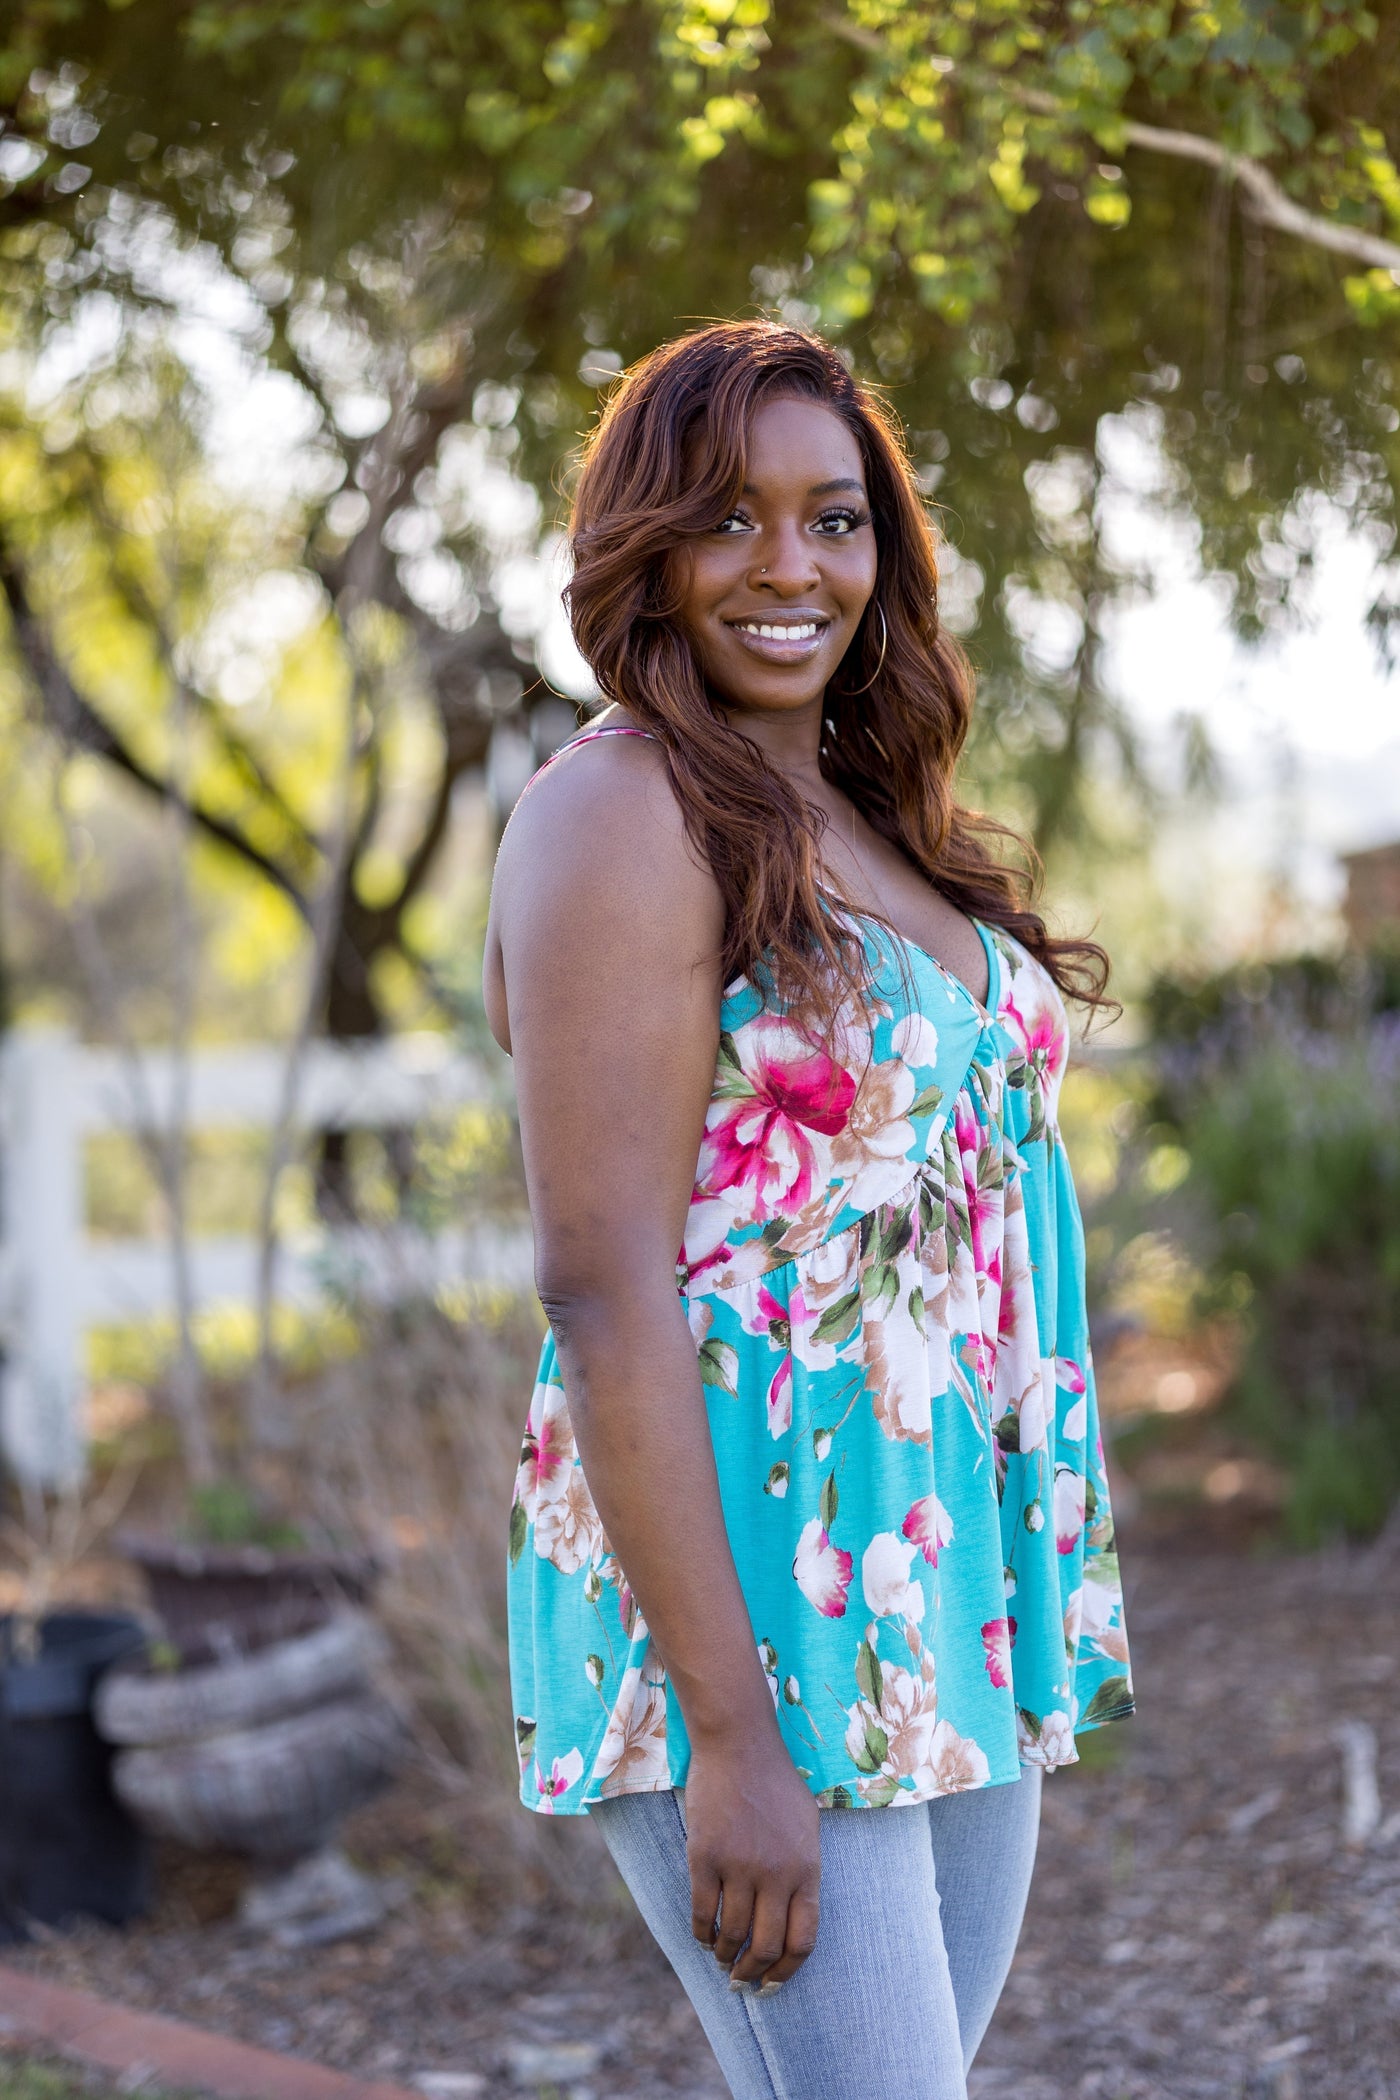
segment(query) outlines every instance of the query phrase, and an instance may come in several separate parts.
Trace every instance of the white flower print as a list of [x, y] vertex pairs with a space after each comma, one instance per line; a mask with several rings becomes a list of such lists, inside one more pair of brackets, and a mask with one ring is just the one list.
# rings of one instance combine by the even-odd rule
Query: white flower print
[[933, 1749], [937, 1728], [937, 1700], [933, 1685], [899, 1666], [884, 1665], [881, 1670], [881, 1694], [878, 1705], [864, 1695], [847, 1711], [846, 1752], [865, 1775], [856, 1783], [864, 1799], [890, 1799], [901, 1781], [911, 1781], [918, 1799], [944, 1790], [937, 1785]]
[[1053, 1499], [1054, 1526], [1058, 1553], [1063, 1555], [1072, 1552], [1082, 1541], [1086, 1506], [1086, 1481], [1082, 1474], [1067, 1466], [1056, 1466]]
[[658, 1789], [669, 1784], [665, 1679], [649, 1654], [644, 1667], [632, 1666], [624, 1673], [595, 1767], [595, 1776], [601, 1778], [603, 1797], [634, 1790]]
[[865, 1550], [861, 1566], [863, 1592], [867, 1608], [877, 1617], [896, 1615], [919, 1620], [923, 1616], [924, 1600], [921, 1585], [909, 1580], [909, 1569], [917, 1548], [892, 1531], [876, 1534]]
[[1067, 1713], [1056, 1709], [1041, 1718], [1038, 1732], [1031, 1732], [1023, 1714], [1018, 1714], [1018, 1732], [1022, 1762], [1053, 1768], [1077, 1761], [1072, 1724]]
[[564, 1574], [572, 1574], [602, 1557], [606, 1550], [602, 1526], [580, 1466], [572, 1466], [564, 1493], [540, 1505], [535, 1519], [535, 1551]]
[[940, 1795], [979, 1788], [987, 1784], [990, 1774], [988, 1759], [974, 1740], [960, 1736], [949, 1721], [941, 1720], [934, 1729], [929, 1748], [929, 1763], [935, 1792]]

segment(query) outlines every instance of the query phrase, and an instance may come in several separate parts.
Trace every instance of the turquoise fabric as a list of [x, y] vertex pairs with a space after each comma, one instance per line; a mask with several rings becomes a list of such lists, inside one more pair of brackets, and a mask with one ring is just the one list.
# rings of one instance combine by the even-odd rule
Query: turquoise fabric
[[[1050, 975], [1010, 936], [979, 926], [992, 975], [985, 1009], [933, 959], [874, 920], [857, 920], [875, 974], [872, 1001], [843, 1011], [831, 1056], [812, 1048], [747, 979], [726, 989], [716, 1077], [677, 1276], [705, 1388], [728, 1534], [784, 1738], [813, 1793], [833, 1808], [901, 1805], [1016, 1778], [1022, 1763], [1053, 1767], [1076, 1761], [1075, 1734], [1132, 1712], [1131, 1680], [1085, 1313], [1083, 1228], [1056, 1115], [1069, 1041], [1063, 1004]], [[537, 1811], [571, 1813], [612, 1794], [684, 1786], [690, 1753], [683, 1718], [587, 1489], [551, 1336], [542, 1348], [509, 1527], [511, 1666], [523, 1801]], [[703, 1611], [706, 1569], [687, 1570]]]

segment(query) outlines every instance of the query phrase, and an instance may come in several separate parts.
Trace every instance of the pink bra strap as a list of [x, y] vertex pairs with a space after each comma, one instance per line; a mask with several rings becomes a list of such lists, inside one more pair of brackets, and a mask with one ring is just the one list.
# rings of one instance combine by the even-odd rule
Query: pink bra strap
[[555, 761], [582, 745], [605, 736], [637, 736], [656, 741], [652, 732], [626, 725], [604, 725], [585, 732], [562, 745], [545, 760], [530, 778], [522, 791], [522, 797]]

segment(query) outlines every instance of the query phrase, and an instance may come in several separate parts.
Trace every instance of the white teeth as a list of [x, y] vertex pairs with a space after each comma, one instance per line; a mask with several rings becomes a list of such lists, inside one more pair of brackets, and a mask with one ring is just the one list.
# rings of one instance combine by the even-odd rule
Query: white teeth
[[817, 623], [790, 624], [776, 625], [745, 622], [740, 624], [741, 630], [760, 638], [798, 641], [802, 641], [814, 638], [820, 630]]

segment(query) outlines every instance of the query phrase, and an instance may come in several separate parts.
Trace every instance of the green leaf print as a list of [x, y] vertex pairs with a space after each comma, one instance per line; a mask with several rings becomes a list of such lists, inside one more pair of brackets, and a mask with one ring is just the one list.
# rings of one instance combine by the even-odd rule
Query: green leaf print
[[865, 1756], [870, 1759], [870, 1765], [865, 1769], [878, 1770], [888, 1756], [889, 1745], [886, 1733], [875, 1721], [867, 1721], [865, 1730], [863, 1747]]
[[910, 1290], [907, 1303], [908, 1311], [912, 1320], [916, 1326], [922, 1326], [925, 1316], [925, 1302], [922, 1286], [916, 1283]]
[[871, 1644], [863, 1640], [859, 1646], [855, 1673], [858, 1690], [878, 1709], [882, 1706], [883, 1684], [881, 1665], [877, 1653]]
[[532, 1717], [518, 1716], [514, 1721], [518, 1756], [522, 1764], [527, 1763], [534, 1754], [537, 1737], [537, 1721]]
[[844, 1786], [838, 1784], [819, 1793], [816, 1797], [820, 1809], [841, 1810], [850, 1809], [854, 1806], [851, 1792]]
[[839, 1495], [834, 1471], [827, 1476], [822, 1488], [820, 1502], [820, 1510], [823, 1527], [829, 1534], [836, 1520], [839, 1503]]
[[861, 1296], [867, 1314], [876, 1317], [893, 1306], [898, 1296], [899, 1284], [898, 1272], [893, 1262], [881, 1262], [872, 1265], [862, 1280]]
[[934, 1116], [943, 1102], [943, 1090], [936, 1085], [932, 1084], [919, 1094], [906, 1112], [909, 1119], [914, 1120]]
[[528, 1519], [524, 1503], [517, 1500], [511, 1508], [509, 1522], [509, 1557], [512, 1565], [517, 1564], [524, 1548], [528, 1532]]
[[790, 1468], [788, 1462], [777, 1462], [771, 1468], [764, 1484], [764, 1493], [781, 1497], [786, 1494], [790, 1476]]
[[1024, 1707], [1018, 1707], [1017, 1711], [1024, 1726], [1031, 1739], [1038, 1742], [1041, 1738], [1043, 1726], [1042, 1717], [1031, 1710]]
[[888, 1806], [901, 1791], [899, 1779], [886, 1775], [864, 1790], [864, 1799], [868, 1807], [879, 1807]]
[[595, 1690], [600, 1689], [603, 1682], [605, 1672], [602, 1657], [594, 1652], [586, 1656], [585, 1671], [588, 1680]]
[[936, 1231], [943, 1231], [946, 1220], [946, 1201], [942, 1188], [926, 1176], [920, 1183], [918, 1202], [920, 1226], [923, 1236], [927, 1237]]
[[730, 1099], [751, 1097], [754, 1090], [751, 1083], [744, 1074], [732, 1035], [725, 1031], [719, 1038], [714, 1094], [716, 1098]]
[[1133, 1706], [1133, 1696], [1129, 1680], [1122, 1675], [1104, 1679], [1094, 1694], [1089, 1704], [1079, 1716], [1078, 1726], [1100, 1722], [1127, 1712]]
[[729, 1398], [737, 1398], [738, 1353], [733, 1345], [716, 1339], [708, 1339], [700, 1345], [697, 1354], [702, 1384], [723, 1391]]
[[860, 1314], [861, 1291], [857, 1288], [839, 1298], [821, 1315], [813, 1330], [813, 1341], [820, 1344], [847, 1340], [854, 1331]]
[[907, 1246], [911, 1237], [912, 1205], [902, 1205], [882, 1224], [878, 1246], [878, 1259], [883, 1262], [893, 1261]]

